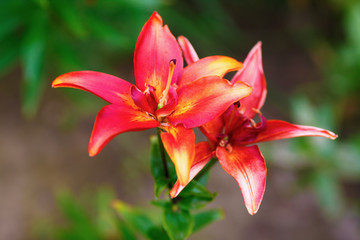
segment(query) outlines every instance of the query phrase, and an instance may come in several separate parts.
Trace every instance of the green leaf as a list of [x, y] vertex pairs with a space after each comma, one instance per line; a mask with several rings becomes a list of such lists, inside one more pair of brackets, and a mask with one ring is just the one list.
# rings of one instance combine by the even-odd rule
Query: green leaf
[[109, 44], [113, 47], [119, 47], [123, 49], [128, 49], [133, 47], [133, 43], [131, 38], [125, 34], [108, 23], [103, 21], [101, 18], [95, 17], [92, 15], [88, 14], [87, 17], [87, 22], [89, 29], [91, 29], [94, 35], [99, 39]]
[[215, 194], [211, 193], [205, 186], [198, 182], [193, 180], [185, 187], [179, 195], [179, 196], [184, 197], [191, 197], [195, 196], [198, 197], [213, 198]]
[[340, 183], [336, 176], [330, 172], [322, 170], [322, 171], [317, 170], [312, 176], [312, 180], [315, 191], [317, 195], [319, 204], [328, 216], [334, 218], [338, 217], [341, 213], [343, 209], [343, 202]]
[[25, 116], [30, 118], [34, 116], [36, 112], [42, 93], [44, 83], [42, 81], [43, 75], [43, 71], [44, 57], [46, 41], [47, 25], [47, 21], [46, 17], [42, 13], [38, 13], [37, 15], [32, 18], [33, 19], [29, 26], [24, 38], [22, 45], [22, 59], [24, 84], [23, 85], [23, 100], [22, 111]]
[[21, 22], [19, 17], [17, 16], [9, 16], [11, 17], [6, 17], [4, 20], [2, 17], [0, 27], [0, 41], [7, 37], [12, 37], [15, 31], [20, 25]]
[[193, 232], [199, 231], [199, 230], [216, 221], [222, 220], [223, 219], [225, 215], [223, 210], [217, 209], [212, 209], [214, 210], [210, 210], [197, 213], [193, 215], [194, 221], [194, 225]]
[[78, 8], [76, 4], [75, 5], [73, 1], [66, 0], [58, 1], [54, 0], [56, 1], [51, 1], [52, 4], [54, 4], [54, 8], [58, 13], [62, 19], [62, 23], [64, 23], [71, 32], [77, 37], [81, 39], [85, 38], [87, 34], [87, 30], [85, 29], [84, 22], [84, 18], [81, 10], [83, 10], [83, 9]]
[[360, 50], [360, 4], [358, 1], [356, 4], [352, 4], [347, 10], [345, 16], [345, 28], [349, 42], [354, 45], [358, 49], [356, 50]]
[[190, 235], [192, 231], [194, 225], [194, 221], [189, 211], [181, 209], [182, 208], [176, 208], [176, 206], [171, 207], [173, 208], [166, 208], [164, 212], [163, 219], [163, 225], [165, 229], [171, 240], [180, 240], [187, 239]]
[[10, 40], [12, 41], [4, 41], [0, 43], [0, 50], [1, 54], [0, 61], [0, 75], [5, 74], [9, 68], [15, 64], [15, 62], [18, 58], [19, 54], [18, 43], [16, 40], [12, 39]]
[[133, 228], [135, 229], [148, 239], [167, 239], [166, 233], [162, 231], [162, 229], [154, 223], [154, 221], [150, 218], [146, 212], [139, 209], [136, 209], [131, 207], [122, 201], [117, 200], [112, 204], [117, 213], [121, 216], [123, 221]]
[[119, 221], [118, 227], [121, 233], [122, 233], [122, 238], [120, 239], [129, 240], [137, 240], [136, 236], [132, 230], [127, 226], [121, 222]]
[[96, 196], [97, 214], [95, 223], [102, 237], [103, 236], [107, 238], [105, 239], [112, 239], [117, 236], [117, 228], [116, 217], [111, 206], [112, 201], [115, 199], [115, 195], [113, 191], [109, 189], [101, 188], [98, 192]]
[[155, 206], [163, 208], [167, 208], [171, 207], [172, 203], [168, 200], [155, 200], [151, 201], [151, 205], [152, 204]]
[[179, 205], [181, 208], [189, 210], [194, 209], [199, 209], [203, 207], [210, 202], [214, 200], [217, 195], [216, 193], [212, 193], [208, 191], [206, 187], [200, 183], [194, 180], [190, 182], [178, 196], [181, 200], [179, 201]]
[[75, 199], [70, 193], [65, 191], [60, 193], [57, 197], [57, 202], [60, 209], [63, 215], [67, 221], [67, 227], [63, 229], [59, 229], [57, 233], [59, 239], [80, 239], [97, 240], [101, 239], [99, 234], [93, 224], [89, 216], [83, 206], [83, 205], [79, 204]]

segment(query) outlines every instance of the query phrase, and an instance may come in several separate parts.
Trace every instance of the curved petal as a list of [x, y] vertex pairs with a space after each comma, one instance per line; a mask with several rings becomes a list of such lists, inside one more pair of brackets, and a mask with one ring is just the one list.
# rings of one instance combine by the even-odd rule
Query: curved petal
[[199, 60], [199, 58], [196, 52], [191, 44], [187, 38], [183, 36], [179, 36], [178, 38], [178, 42], [182, 50], [186, 63], [189, 65]]
[[217, 138], [219, 135], [223, 133], [224, 126], [225, 124], [224, 120], [223, 115], [220, 116], [214, 119], [207, 123], [206, 123], [199, 127], [200, 131], [213, 143], [217, 143], [218, 139]]
[[266, 175], [267, 171], [264, 159], [261, 153], [256, 145], [248, 147], [234, 145], [230, 151], [223, 147], [218, 147], [216, 154], [223, 169], [229, 174], [234, 177], [238, 184], [241, 190], [244, 199], [245, 205], [248, 211], [251, 215], [255, 214], [258, 210], [264, 194], [266, 181]]
[[150, 91], [146, 92], [141, 92], [137, 87], [133, 85], [131, 88], [131, 96], [134, 102], [138, 107], [147, 112], [153, 114], [155, 113], [157, 106], [157, 104]]
[[231, 104], [247, 96], [251, 93], [251, 88], [243, 83], [238, 83], [231, 85], [229, 81], [220, 78], [216, 76], [212, 76], [208, 77], [205, 77], [178, 88], [178, 103], [173, 113], [167, 117], [169, 122], [175, 125], [182, 123], [187, 128], [192, 128], [200, 126], [214, 119], [224, 112]]
[[177, 181], [171, 190], [170, 193], [171, 198], [175, 198], [186, 186], [205, 166], [215, 154], [208, 143], [209, 142], [200, 142], [196, 144], [195, 149], [195, 157], [190, 169], [189, 179], [188, 179], [187, 183], [182, 185], [179, 181]]
[[148, 129], [156, 127], [160, 125], [160, 123], [152, 118], [148, 115], [141, 111], [125, 105], [117, 105], [113, 104], [105, 106], [101, 109], [96, 118], [92, 133], [90, 138], [89, 145], [89, 152], [90, 156], [94, 156], [99, 153], [104, 146], [112, 139], [117, 135], [124, 132], [131, 131], [139, 131]]
[[246, 118], [252, 119], [256, 114], [256, 112], [252, 110], [255, 109], [260, 110], [263, 105], [264, 104], [267, 92], [266, 82], [263, 69], [262, 60], [261, 42], [258, 42], [253, 48], [248, 55], [245, 60], [243, 64], [243, 68], [239, 70], [233, 78], [232, 83], [240, 81], [247, 83], [250, 86], [254, 88], [250, 96], [241, 100], [240, 103], [241, 103], [240, 110]]
[[78, 71], [64, 74], [56, 78], [52, 83], [52, 87], [64, 87], [75, 88], [87, 91], [92, 93], [98, 96], [108, 102], [117, 104], [127, 102], [129, 105], [132, 101], [130, 94], [130, 89], [132, 85], [128, 82], [120, 78], [107, 74], [99, 72], [91, 71]]
[[135, 78], [137, 86], [141, 91], [144, 91], [147, 85], [155, 87], [157, 99], [159, 98], [166, 86], [169, 70], [170, 61], [174, 59], [176, 60], [176, 65], [171, 83], [177, 83], [178, 79], [180, 78], [183, 67], [183, 60], [181, 51], [179, 45], [167, 26], [162, 27], [163, 23], [162, 19], [158, 13], [154, 12], [150, 18], [145, 24], [138, 38], [135, 49], [134, 64]]
[[184, 68], [183, 75], [178, 84], [179, 86], [187, 84], [199, 79], [203, 77], [212, 76], [217, 76], [221, 78], [227, 73], [231, 71], [235, 71], [239, 69], [243, 66], [242, 63], [232, 58], [225, 56], [210, 56], [201, 59], [191, 64]]
[[166, 128], [166, 132], [161, 132], [161, 138], [164, 146], [168, 154], [175, 166], [176, 173], [180, 183], [184, 185], [188, 182], [189, 176], [190, 167], [194, 159], [195, 153], [195, 135], [192, 129], [187, 129], [180, 125], [176, 126], [177, 127], [171, 126]]
[[166, 104], [161, 108], [156, 110], [155, 115], [159, 118], [167, 116], [171, 114], [174, 110], [177, 104], [177, 93], [175, 89], [176, 88], [170, 87], [168, 94], [168, 98]]
[[291, 138], [307, 136], [316, 136], [329, 138], [333, 140], [339, 137], [334, 133], [330, 131], [316, 127], [299, 125], [292, 124], [284, 121], [278, 120], [266, 120], [266, 128], [262, 131], [257, 134], [256, 138], [250, 141], [246, 142], [246, 144], [277, 140]]

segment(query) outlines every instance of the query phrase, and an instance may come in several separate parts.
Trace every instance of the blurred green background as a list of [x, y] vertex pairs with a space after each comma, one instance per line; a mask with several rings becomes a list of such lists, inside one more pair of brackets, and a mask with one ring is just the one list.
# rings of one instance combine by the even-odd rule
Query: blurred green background
[[[219, 192], [212, 206], [224, 208], [226, 214], [225, 219], [194, 235], [193, 239], [360, 239], [360, 233], [360, 87], [360, 0], [222, 0], [60, 0], [0, 0], [0, 9], [0, 239], [117, 239], [116, 231], [95, 223], [112, 212], [104, 204], [113, 196], [129, 203], [144, 206], [154, 197], [148, 157], [149, 151], [149, 135], [154, 132], [126, 133], [116, 138], [97, 157], [88, 158], [87, 145], [95, 115], [105, 103], [89, 93], [70, 89], [51, 89], [51, 81], [60, 74], [77, 70], [93, 70], [109, 73], [133, 82], [133, 53], [137, 37], [143, 25], [154, 10], [158, 11], [175, 36], [184, 35], [192, 42], [200, 57], [217, 54], [230, 56], [242, 61], [253, 45], [260, 39], [263, 43], [263, 62], [268, 85], [268, 97], [262, 113], [269, 119], [283, 119], [294, 123], [317, 126], [336, 132], [340, 137], [335, 141], [317, 138], [305, 138], [280, 141], [261, 145], [268, 167], [267, 189], [261, 208], [255, 216], [248, 215], [236, 182], [216, 165], [212, 171], [209, 190]], [[73, 228], [80, 232], [96, 229], [88, 235], [66, 235]]]

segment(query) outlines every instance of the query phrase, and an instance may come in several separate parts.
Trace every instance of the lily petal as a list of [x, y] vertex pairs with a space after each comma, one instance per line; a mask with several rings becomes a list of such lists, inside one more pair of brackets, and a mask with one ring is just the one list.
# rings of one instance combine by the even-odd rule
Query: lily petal
[[130, 89], [132, 85], [128, 82], [120, 78], [107, 74], [99, 72], [91, 71], [78, 71], [64, 74], [56, 78], [52, 83], [52, 87], [56, 88], [61, 87], [66, 87], [79, 89], [84, 90], [90, 92], [99, 97], [110, 103], [120, 104], [125, 102], [129, 104], [133, 101], [132, 100], [130, 94]]
[[158, 13], [154, 12], [150, 18], [145, 24], [138, 38], [135, 49], [134, 64], [135, 78], [137, 86], [141, 91], [144, 91], [147, 85], [155, 87], [156, 91], [156, 95], [158, 100], [166, 86], [169, 70], [169, 64], [171, 60], [176, 59], [176, 65], [171, 83], [177, 83], [178, 79], [180, 78], [183, 67], [183, 60], [181, 50], [175, 38], [172, 34], [167, 26], [163, 27], [163, 23], [162, 19]]
[[267, 171], [264, 159], [260, 151], [256, 145], [248, 147], [233, 145], [231, 151], [223, 147], [218, 147], [216, 154], [223, 169], [229, 174], [234, 177], [238, 184], [241, 190], [244, 199], [245, 205], [248, 211], [251, 215], [255, 214], [258, 210], [264, 194], [266, 182], [266, 175]]
[[178, 42], [183, 52], [183, 54], [185, 58], [186, 63], [189, 65], [199, 60], [199, 58], [196, 52], [191, 44], [187, 38], [183, 36], [179, 36], [178, 38]]
[[246, 118], [252, 119], [256, 114], [256, 112], [252, 110], [255, 109], [260, 110], [263, 105], [264, 104], [267, 92], [266, 82], [263, 69], [262, 60], [261, 42], [258, 42], [253, 48], [248, 55], [245, 60], [243, 64], [243, 68], [238, 71], [231, 81], [234, 83], [240, 81], [247, 83], [250, 86], [254, 88], [250, 96], [241, 100], [240, 110]]
[[239, 70], [243, 66], [242, 63], [232, 58], [225, 56], [210, 56], [201, 59], [191, 64], [184, 68], [183, 75], [178, 84], [180, 86], [190, 83], [203, 77], [210, 76], [217, 76], [221, 78], [227, 73], [233, 71]]
[[160, 123], [152, 118], [147, 114], [137, 109], [135, 109], [130, 106], [122, 105], [117, 105], [114, 104], [105, 106], [101, 109], [96, 118], [92, 133], [90, 138], [89, 145], [89, 152], [90, 156], [94, 156], [98, 154], [107, 143], [117, 135], [124, 132], [131, 131], [139, 131], [148, 129], [156, 127], [160, 125]]
[[212, 144], [216, 144], [218, 140], [217, 137], [221, 134], [223, 133], [223, 129], [225, 124], [224, 120], [223, 115], [222, 115], [199, 127], [200, 131], [210, 140]]
[[292, 124], [284, 121], [278, 120], [267, 120], [266, 124], [266, 128], [262, 131], [259, 132], [255, 139], [247, 142], [247, 144], [269, 141], [306, 136], [316, 136], [329, 138], [333, 140], [339, 137], [334, 133], [330, 131], [316, 127], [299, 125]]
[[195, 135], [192, 129], [186, 129], [181, 125], [175, 126], [177, 127], [171, 126], [166, 128], [166, 132], [161, 132], [161, 138], [164, 146], [171, 159], [175, 166], [176, 173], [180, 183], [184, 185], [188, 182], [189, 178], [189, 174], [191, 165], [194, 159], [195, 153]]
[[178, 88], [178, 103], [173, 113], [167, 117], [169, 122], [175, 125], [182, 123], [187, 128], [192, 128], [200, 126], [212, 120], [221, 114], [233, 103], [247, 96], [251, 93], [251, 88], [245, 84], [241, 83], [237, 83], [233, 85], [226, 79], [222, 79], [216, 76], [212, 76], [208, 77], [205, 77]]
[[186, 186], [205, 166], [215, 154], [214, 152], [208, 143], [209, 142], [200, 142], [196, 144], [195, 149], [195, 157], [190, 169], [189, 179], [186, 183], [186, 184], [181, 185], [179, 181], [177, 181], [171, 190], [170, 193], [171, 198], [175, 198]]
[[135, 104], [140, 108], [145, 111], [149, 113], [154, 114], [155, 111], [157, 107], [157, 104], [154, 98], [152, 98], [152, 96], [150, 92], [141, 92], [137, 87], [133, 85], [131, 88], [131, 96]]

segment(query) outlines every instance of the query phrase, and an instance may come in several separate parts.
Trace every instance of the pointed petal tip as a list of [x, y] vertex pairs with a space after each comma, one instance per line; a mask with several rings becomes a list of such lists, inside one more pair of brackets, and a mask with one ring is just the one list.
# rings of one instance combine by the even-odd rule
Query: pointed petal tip
[[172, 199], [176, 197], [177, 196], [176, 191], [177, 190], [172, 189], [170, 192], [170, 198]]
[[261, 48], [262, 46], [262, 41], [258, 41], [255, 45], [254, 48]]
[[150, 18], [151, 20], [154, 19], [162, 23], [162, 19], [160, 15], [159, 15], [157, 11], [154, 11], [151, 16]]
[[328, 131], [329, 137], [331, 140], [334, 140], [338, 138], [338, 134], [336, 134], [330, 131]]
[[247, 209], [249, 214], [251, 215], [255, 215], [257, 213], [258, 209]]
[[93, 157], [97, 155], [100, 151], [102, 149], [95, 148], [95, 146], [91, 143], [91, 139], [90, 138], [88, 149], [89, 157]]
[[54, 79], [56, 80], [53, 80], [52, 85], [53, 88], [61, 87], [59, 86], [63, 83], [61, 79], [65, 74], [64, 74], [62, 75], [61, 75]]
[[249, 147], [245, 147], [238, 145], [232, 145], [232, 151], [228, 152], [227, 148], [218, 147], [216, 154], [219, 160], [220, 164], [227, 173], [234, 177], [238, 184], [242, 193], [246, 208], [250, 215], [254, 215], [258, 210], [261, 204], [264, 195], [266, 184], [266, 178], [267, 172], [265, 162], [262, 154], [256, 144]]

